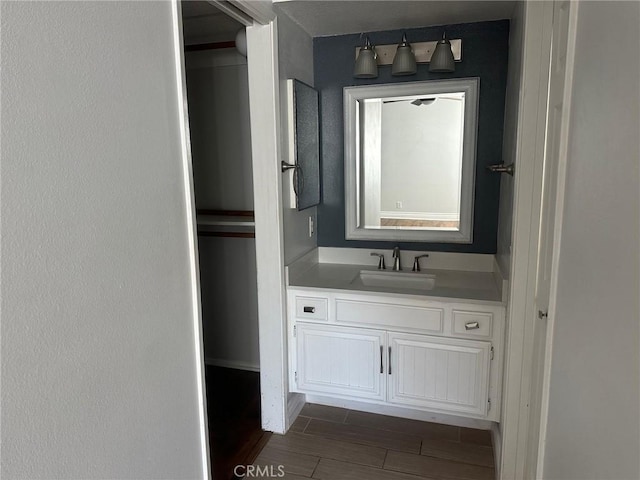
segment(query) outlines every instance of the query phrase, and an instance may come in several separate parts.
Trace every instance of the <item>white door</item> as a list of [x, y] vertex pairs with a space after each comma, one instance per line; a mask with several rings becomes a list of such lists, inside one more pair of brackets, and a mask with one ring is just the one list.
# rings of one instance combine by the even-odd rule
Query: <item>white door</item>
[[295, 375], [298, 390], [302, 392], [327, 393], [360, 398], [385, 400], [384, 372], [386, 368], [386, 358], [384, 354], [384, 331], [309, 324], [297, 322], [297, 369]]
[[388, 349], [389, 363], [387, 371], [388, 375], [389, 402], [397, 404], [417, 406], [445, 411], [483, 416], [487, 414], [490, 352], [492, 345], [488, 342], [396, 333], [388, 333]]
[[556, 1], [554, 5], [551, 62], [550, 69], [549, 98], [547, 114], [546, 145], [544, 164], [542, 202], [535, 299], [536, 321], [534, 328], [533, 363], [530, 408], [530, 427], [525, 468], [531, 478], [536, 478], [541, 421], [545, 421], [546, 415], [541, 415], [543, 407], [543, 390], [545, 383], [545, 365], [548, 365], [550, 353], [549, 342], [551, 333], [548, 329], [549, 317], [553, 310], [551, 299], [553, 272], [555, 266], [554, 253], [558, 250], [556, 231], [556, 216], [562, 206], [564, 183], [563, 159], [566, 151], [567, 111], [565, 85], [565, 78], [567, 62], [569, 25], [571, 1]]

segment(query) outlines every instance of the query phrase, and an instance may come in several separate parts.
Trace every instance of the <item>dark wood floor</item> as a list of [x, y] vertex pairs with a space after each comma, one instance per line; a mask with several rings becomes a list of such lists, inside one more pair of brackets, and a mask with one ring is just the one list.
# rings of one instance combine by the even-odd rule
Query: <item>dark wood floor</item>
[[288, 480], [314, 479], [337, 480], [491, 480], [495, 478], [494, 457], [490, 433], [485, 431], [398, 418], [336, 408], [307, 404], [287, 435], [273, 435], [254, 463], [255, 467], [260, 467], [265, 474], [254, 478], [272, 478], [283, 470]]
[[233, 470], [236, 465], [247, 465], [252, 463], [271, 435], [261, 430], [260, 407], [260, 392], [259, 373], [211, 366], [206, 366], [207, 409], [211, 458], [211, 467], [214, 480], [227, 480], [234, 479]]

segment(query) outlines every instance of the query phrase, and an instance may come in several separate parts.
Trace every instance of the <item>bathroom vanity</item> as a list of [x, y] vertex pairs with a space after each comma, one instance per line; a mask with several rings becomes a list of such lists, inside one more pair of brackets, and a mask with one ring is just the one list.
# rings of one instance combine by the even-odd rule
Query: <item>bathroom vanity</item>
[[[396, 415], [416, 416], [416, 412], [454, 416], [493, 422], [499, 421], [505, 322], [502, 286], [493, 255], [433, 252], [422, 263], [422, 271], [411, 270], [427, 252], [399, 252], [398, 241], [422, 245], [432, 243], [473, 244], [474, 207], [480, 78], [468, 78], [351, 86], [343, 88], [345, 176], [345, 239], [360, 245], [363, 240], [385, 241], [394, 252], [344, 248], [318, 248], [287, 268], [288, 350], [290, 392], [306, 394], [308, 399], [347, 406], [376, 404]], [[388, 268], [377, 257], [386, 256]]]
[[[499, 419], [505, 312], [495, 273], [490, 271], [470, 271], [441, 268], [412, 272], [409, 268], [400, 272], [376, 269], [376, 265], [357, 264], [365, 258], [361, 257], [351, 264], [343, 258], [337, 263], [322, 263], [307, 259], [289, 267], [287, 292], [289, 345], [290, 391], [321, 396], [494, 421]], [[417, 252], [402, 252], [407, 258]]]

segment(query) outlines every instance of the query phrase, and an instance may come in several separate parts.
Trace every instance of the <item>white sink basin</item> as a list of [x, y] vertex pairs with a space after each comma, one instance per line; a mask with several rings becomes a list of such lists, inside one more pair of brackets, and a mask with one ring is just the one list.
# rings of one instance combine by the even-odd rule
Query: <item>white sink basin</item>
[[393, 288], [400, 288], [418, 290], [430, 290], [434, 288], [435, 284], [436, 276], [431, 274], [425, 274], [418, 272], [401, 272], [377, 270], [361, 270], [356, 278], [361, 280], [365, 286], [373, 286]]

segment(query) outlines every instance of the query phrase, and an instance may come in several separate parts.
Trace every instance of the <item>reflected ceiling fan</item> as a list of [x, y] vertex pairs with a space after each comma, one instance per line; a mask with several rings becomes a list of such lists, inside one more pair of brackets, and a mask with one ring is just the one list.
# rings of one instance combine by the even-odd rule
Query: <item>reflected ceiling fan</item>
[[426, 105], [430, 105], [434, 103], [437, 99], [438, 98], [421, 98], [419, 99], [415, 99], [415, 100], [411, 102], [411, 104], [417, 106]]
[[[459, 102], [463, 98], [455, 96], [450, 97], [448, 96], [439, 96], [437, 97], [425, 98], [421, 98], [415, 99], [411, 101], [411, 105], [419, 106], [424, 105], [430, 105], [434, 103], [437, 99], [458, 100]], [[397, 100], [391, 100], [383, 101], [383, 103], [408, 102], [408, 99], [401, 99]]]

